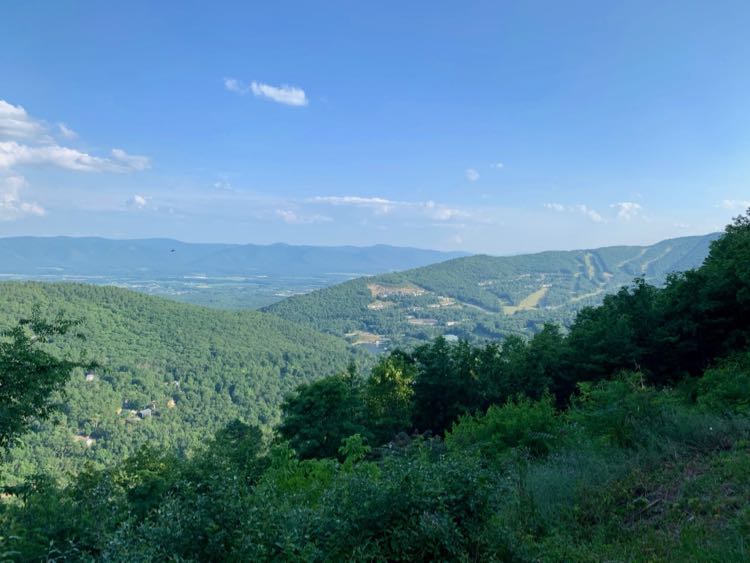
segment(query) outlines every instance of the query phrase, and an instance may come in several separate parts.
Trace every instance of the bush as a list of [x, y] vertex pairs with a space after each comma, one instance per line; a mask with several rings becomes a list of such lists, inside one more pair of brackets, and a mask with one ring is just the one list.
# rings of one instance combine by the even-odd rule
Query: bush
[[646, 444], [653, 435], [653, 430], [661, 427], [664, 421], [665, 408], [672, 400], [671, 394], [645, 386], [640, 373], [622, 373], [616, 379], [595, 384], [587, 383], [579, 383], [579, 394], [574, 400], [568, 415], [570, 421], [581, 426], [591, 436], [599, 439], [606, 445], [613, 445], [621, 447], [633, 447]]
[[546, 395], [540, 400], [535, 402], [523, 396], [509, 401], [503, 406], [492, 405], [485, 414], [469, 415], [460, 418], [445, 438], [446, 444], [451, 451], [475, 449], [484, 456], [495, 457], [503, 454], [513, 448], [520, 447], [528, 449], [533, 456], [545, 455], [551, 448], [559, 429], [559, 423], [551, 395]]
[[750, 414], [750, 351], [725, 359], [716, 366], [707, 370], [698, 382], [697, 397], [698, 404], [707, 411], [737, 414]]

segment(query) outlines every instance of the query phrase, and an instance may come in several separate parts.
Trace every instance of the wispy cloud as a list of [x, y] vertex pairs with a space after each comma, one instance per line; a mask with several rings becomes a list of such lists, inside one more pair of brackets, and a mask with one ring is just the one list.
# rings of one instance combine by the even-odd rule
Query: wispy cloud
[[494, 162], [496, 163], [491, 163], [490, 166], [491, 168], [500, 169], [504, 168], [504, 164], [501, 162]]
[[249, 92], [249, 88], [241, 84], [237, 79], [231, 78], [225, 78], [224, 83], [225, 89], [231, 92], [241, 95], [247, 94]]
[[48, 165], [74, 171], [89, 172], [110, 172], [121, 173], [144, 170], [150, 167], [150, 162], [147, 157], [130, 155], [119, 149], [112, 149], [111, 158], [93, 156], [79, 150], [58, 145], [46, 145], [34, 146], [11, 141], [0, 142], [0, 169], [7, 169], [23, 165]]
[[233, 191], [233, 188], [231, 184], [228, 179], [224, 178], [218, 178], [212, 185], [214, 189], [222, 191]]
[[224, 81], [225, 88], [229, 91], [241, 95], [245, 95], [251, 93], [255, 96], [269, 100], [281, 104], [293, 106], [307, 106], [309, 101], [304, 90], [301, 88], [284, 84], [279, 86], [275, 86], [256, 81], [252, 81], [249, 85], [245, 84], [234, 78], [225, 78]]
[[479, 180], [480, 176], [479, 172], [475, 169], [471, 168], [469, 168], [465, 171], [465, 175], [468, 180], [472, 182]]
[[21, 197], [21, 191], [28, 186], [24, 176], [13, 175], [0, 179], [0, 220], [7, 221], [18, 219], [26, 215], [45, 216], [46, 211], [42, 206], [35, 202], [24, 201]]
[[334, 220], [330, 217], [316, 214], [312, 215], [302, 215], [295, 211], [287, 209], [276, 209], [274, 214], [288, 224], [311, 224], [329, 222]]
[[583, 204], [577, 204], [574, 208], [582, 214], [587, 217], [591, 220], [598, 223], [606, 222], [604, 218], [596, 211]]
[[78, 134], [73, 130], [63, 123], [58, 123], [57, 128], [60, 134], [66, 139], [73, 140], [77, 138]]
[[471, 215], [468, 212], [431, 201], [401, 201], [378, 197], [344, 196], [318, 196], [309, 200], [314, 203], [319, 203], [337, 206], [348, 206], [369, 209], [376, 215], [387, 215], [400, 210], [416, 212], [436, 221], [448, 221], [458, 218], [467, 218]]
[[112, 170], [125, 172], [130, 171], [142, 171], [150, 168], [150, 160], [148, 157], [139, 155], [131, 155], [125, 152], [124, 150], [115, 148], [111, 152], [112, 159], [117, 163], [114, 168], [119, 168], [119, 170]]
[[545, 203], [543, 206], [548, 209], [558, 212], [565, 212], [580, 213], [592, 221], [598, 223], [605, 223], [606, 219], [595, 210], [584, 204], [566, 205], [568, 206], [558, 203]]
[[743, 211], [750, 208], [750, 200], [745, 200], [725, 199], [717, 204], [717, 208], [718, 207], [729, 210], [736, 211]]
[[634, 202], [618, 202], [610, 205], [610, 207], [616, 209], [618, 218], [628, 221], [637, 216], [641, 213], [643, 207], [639, 204]]
[[383, 198], [377, 197], [341, 196], [316, 196], [311, 201], [318, 203], [323, 203], [338, 206], [351, 206], [371, 209], [377, 214], [384, 215], [389, 213], [398, 207], [403, 203]]
[[132, 207], [139, 209], [143, 209], [148, 203], [148, 198], [142, 195], [135, 194], [130, 198], [128, 199], [127, 204]]

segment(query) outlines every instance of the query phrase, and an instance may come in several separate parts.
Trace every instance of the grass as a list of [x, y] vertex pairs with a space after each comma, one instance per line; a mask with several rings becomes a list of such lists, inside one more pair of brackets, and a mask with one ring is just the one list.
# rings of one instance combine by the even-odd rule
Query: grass
[[516, 484], [513, 501], [506, 502], [494, 521], [497, 530], [505, 530], [503, 539], [514, 559], [540, 561], [716, 561], [729, 562], [750, 560], [750, 422], [745, 418], [727, 418], [680, 407], [668, 407], [658, 428], [644, 428], [636, 448], [618, 448], [605, 445], [579, 428], [573, 428], [555, 453], [537, 462], [518, 462], [508, 470]]
[[536, 308], [541, 301], [546, 295], [551, 287], [545, 285], [538, 290], [532, 293], [519, 302], [519, 304], [514, 306], [503, 306], [503, 312], [507, 315], [512, 315], [519, 311], [526, 310], [530, 310]]

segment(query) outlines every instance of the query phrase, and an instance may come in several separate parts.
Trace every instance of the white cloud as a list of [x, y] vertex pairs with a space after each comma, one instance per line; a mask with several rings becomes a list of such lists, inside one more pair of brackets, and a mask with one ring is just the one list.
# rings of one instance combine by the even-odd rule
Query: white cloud
[[321, 215], [312, 215], [306, 216], [300, 215], [294, 211], [285, 209], [277, 209], [274, 213], [287, 224], [309, 224], [327, 222], [333, 221], [333, 219], [329, 217]]
[[341, 196], [318, 196], [312, 199], [315, 202], [339, 206], [345, 205], [347, 206], [362, 207], [371, 209], [377, 214], [388, 214], [403, 203], [377, 197]]
[[236, 79], [232, 78], [224, 78], [224, 87], [229, 91], [241, 95], [251, 93], [258, 97], [264, 98], [278, 103], [293, 106], [304, 106], [308, 105], [309, 101], [303, 89], [293, 86], [286, 85], [274, 86], [254, 81], [247, 85]]
[[467, 212], [457, 209], [438, 204], [432, 201], [428, 201], [426, 202], [417, 202], [415, 205], [419, 208], [423, 208], [428, 216], [432, 219], [438, 221], [448, 221], [455, 218], [470, 216]]
[[226, 178], [221, 178], [213, 183], [213, 188], [217, 190], [226, 191], [232, 191], [233, 189], [231, 184]]
[[93, 172], [113, 172], [120, 173], [144, 170], [150, 166], [148, 157], [130, 155], [118, 149], [112, 151], [112, 159], [94, 156], [76, 149], [55, 145], [47, 145], [35, 146], [18, 143], [14, 141], [0, 142], [0, 169], [7, 169], [20, 165], [49, 165], [74, 171]]
[[282, 85], [277, 87], [253, 81], [249, 87], [255, 96], [265, 98], [281, 104], [296, 106], [304, 106], [308, 105], [308, 100], [304, 91], [300, 88], [287, 85]]
[[248, 93], [249, 89], [243, 86], [238, 80], [231, 78], [225, 78], [224, 81], [225, 88], [229, 91], [242, 95]]
[[141, 209], [145, 207], [148, 203], [148, 199], [144, 196], [138, 194], [134, 194], [127, 202], [128, 205]]
[[379, 197], [339, 196], [318, 196], [309, 201], [316, 203], [321, 203], [338, 206], [348, 206], [369, 209], [376, 215], [388, 215], [398, 210], [416, 212], [437, 221], [447, 221], [457, 218], [467, 218], [471, 215], [465, 211], [453, 208], [431, 201], [413, 202], [392, 200]]
[[574, 208], [591, 220], [598, 223], [606, 222], [605, 220], [599, 213], [583, 204], [577, 204]]
[[611, 205], [610, 207], [617, 209], [617, 215], [619, 218], [627, 221], [639, 215], [642, 210], [642, 206], [640, 204], [633, 202], [619, 202]]
[[14, 175], [3, 178], [0, 182], [0, 220], [14, 220], [27, 215], [44, 216], [47, 212], [42, 206], [35, 202], [24, 201], [21, 197], [21, 191], [28, 186], [25, 177]]
[[546, 203], [542, 205], [548, 209], [558, 212], [566, 212], [579, 213], [585, 216], [593, 222], [602, 223], [606, 223], [606, 219], [600, 215], [597, 211], [584, 204], [578, 204], [567, 206], [557, 203]]
[[114, 160], [118, 162], [123, 169], [118, 171], [142, 171], [150, 168], [150, 160], [147, 156], [131, 155], [125, 152], [124, 150], [115, 148], [111, 150], [111, 155]]
[[716, 206], [724, 209], [736, 211], [744, 211], [750, 207], [750, 200], [742, 200], [724, 199]]
[[77, 138], [78, 134], [70, 128], [64, 123], [58, 123], [57, 126], [59, 132], [65, 139], [73, 140]]
[[0, 99], [0, 137], [23, 139], [31, 139], [43, 135], [45, 130], [44, 125], [40, 122], [31, 118], [22, 106], [16, 106]]
[[490, 166], [492, 168], [498, 169], [502, 169], [504, 166], [504, 164], [500, 162], [495, 162], [497, 163], [491, 163]]
[[[150, 167], [150, 160], [144, 156], [131, 155], [120, 149], [113, 149], [109, 157], [95, 156], [79, 150], [58, 144], [49, 134], [50, 128], [45, 122], [31, 118], [24, 108], [0, 99], [0, 170], [26, 165], [47, 165], [75, 171], [94, 172], [115, 172], [120, 173], [145, 170]], [[57, 123], [57, 130], [62, 137], [73, 139], [78, 135], [63, 123]]]
[[473, 182], [477, 181], [480, 177], [480, 176], [479, 172], [475, 169], [471, 168], [468, 168], [465, 172], [466, 177], [469, 181]]

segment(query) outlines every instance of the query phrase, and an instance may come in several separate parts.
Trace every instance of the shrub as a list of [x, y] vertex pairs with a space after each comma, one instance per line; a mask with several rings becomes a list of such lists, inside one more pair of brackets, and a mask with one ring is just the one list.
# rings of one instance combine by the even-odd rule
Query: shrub
[[537, 456], [546, 454], [551, 448], [560, 426], [551, 395], [547, 395], [537, 402], [525, 397], [519, 397], [515, 400], [510, 400], [504, 406], [492, 405], [485, 414], [462, 416], [445, 438], [449, 450], [453, 451], [471, 449], [477, 449], [482, 455], [490, 457], [501, 455], [513, 448], [520, 447], [528, 449], [531, 454]]
[[587, 383], [579, 383], [579, 394], [574, 400], [568, 415], [570, 421], [581, 426], [587, 433], [608, 445], [614, 445], [622, 447], [633, 447], [647, 443], [653, 434], [653, 430], [662, 426], [666, 406], [672, 397], [667, 393], [645, 386], [641, 374], [623, 372], [616, 379], [595, 384]]
[[714, 367], [707, 370], [698, 382], [697, 397], [698, 404], [707, 411], [738, 414], [750, 414], [750, 351], [727, 358]]

